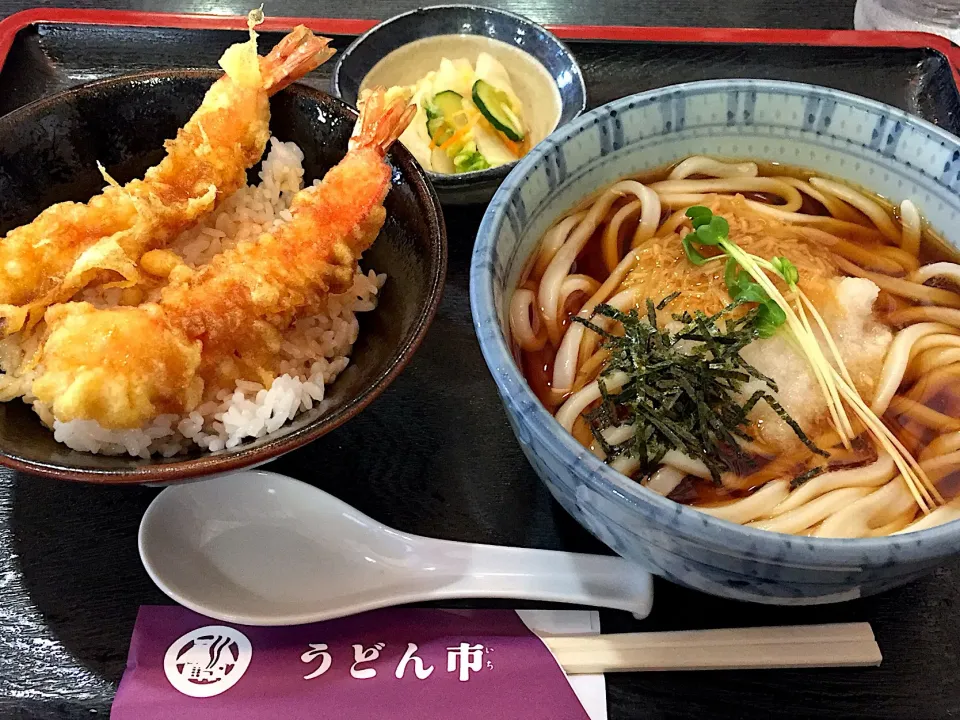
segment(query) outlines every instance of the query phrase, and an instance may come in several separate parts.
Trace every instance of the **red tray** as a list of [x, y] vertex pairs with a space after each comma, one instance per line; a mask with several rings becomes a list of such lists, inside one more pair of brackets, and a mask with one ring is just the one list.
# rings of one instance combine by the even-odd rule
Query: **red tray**
[[[446, 213], [451, 257], [443, 304], [429, 333], [407, 370], [378, 401], [341, 428], [272, 464], [271, 469], [314, 482], [321, 467], [323, 488], [388, 525], [416, 534], [487, 543], [598, 552], [598, 544], [554, 506], [519, 450], [476, 344], [467, 302], [470, 247], [483, 211], [470, 207]], [[143, 572], [136, 550], [138, 521], [154, 491], [143, 488], [107, 488], [43, 481], [0, 470], [0, 595], [5, 613], [0, 630], [0, 716], [57, 720], [106, 717], [124, 663], [137, 606], [165, 600]], [[567, 41], [582, 66], [592, 106], [636, 92], [674, 83], [720, 77], [764, 77], [817, 83], [883, 100], [960, 134], [960, 104], [955, 47], [942, 38], [923, 34], [564, 26], [551, 28]], [[211, 66], [245, 26], [243, 18], [89, 10], [36, 9], [0, 20], [0, 113], [73, 85], [127, 72], [168, 67]], [[916, 674], [929, 643], [892, 643], [883, 666], [865, 674], [832, 670], [764, 682], [749, 672], [610, 676], [610, 720], [697, 713], [696, 698], [711, 698], [710, 716], [742, 717], [744, 697], [753, 716], [787, 714], [800, 700], [807, 715], [837, 713], [836, 697], [859, 697], [862, 714], [883, 706], [888, 716], [910, 716], [911, 698], [941, 697], [941, 709], [956, 701], [954, 669], [946, 665]], [[882, 628], [919, 603], [930, 609], [923, 628], [937, 638], [951, 631], [954, 583], [946, 573], [918, 589], [904, 588], [894, 604], [881, 597], [833, 608], [763, 608], [718, 600], [660, 582], [656, 615], [640, 624], [610, 612], [602, 616], [605, 631], [680, 630], [718, 617], [725, 626], [868, 620]], [[333, 47], [341, 49], [374, 23], [368, 20], [269, 18], [262, 28], [265, 47], [297, 22], [334, 37]], [[326, 63], [304, 81], [327, 90], [332, 63]]]
[[[927, 48], [938, 51], [950, 60], [955, 81], [960, 86], [960, 48], [945, 38], [928, 33], [836, 30], [659, 27], [570, 25], [547, 25], [548, 29], [563, 39], [639, 42], [752, 44], [885, 48]], [[0, 67], [4, 62], [14, 39], [19, 32], [31, 26], [48, 23], [189, 29], [194, 30], [242, 30], [246, 28], [246, 17], [234, 16], [91, 9], [35, 8], [16, 13], [0, 20]], [[264, 31], [285, 31], [300, 23], [319, 33], [343, 35], [358, 35], [375, 26], [378, 21], [366, 19], [267, 17], [260, 27]]]

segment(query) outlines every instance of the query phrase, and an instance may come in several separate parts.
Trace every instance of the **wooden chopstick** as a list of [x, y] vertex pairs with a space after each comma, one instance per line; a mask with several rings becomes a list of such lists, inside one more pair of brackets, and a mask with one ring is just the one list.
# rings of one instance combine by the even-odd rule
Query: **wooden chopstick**
[[585, 636], [546, 636], [542, 638], [567, 674], [595, 674], [612, 672], [687, 670], [752, 669], [872, 666], [880, 665], [882, 656], [869, 623], [835, 624], [616, 634]]

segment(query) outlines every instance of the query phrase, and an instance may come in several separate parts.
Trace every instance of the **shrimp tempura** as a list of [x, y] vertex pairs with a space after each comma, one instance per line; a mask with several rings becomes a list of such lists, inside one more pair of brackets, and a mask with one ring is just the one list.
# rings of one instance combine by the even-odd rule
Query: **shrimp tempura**
[[41, 372], [31, 388], [36, 398], [50, 405], [57, 420], [94, 419], [106, 428], [139, 428], [160, 413], [188, 414], [201, 400], [224, 388], [232, 390], [237, 379], [253, 379], [267, 384], [278, 375], [277, 358], [282, 333], [299, 317], [322, 310], [328, 296], [350, 288], [359, 256], [372, 244], [386, 219], [383, 203], [391, 184], [391, 168], [384, 158], [387, 149], [409, 124], [415, 110], [404, 97], [387, 104], [382, 88], [362, 97], [360, 119], [345, 158], [327, 173], [320, 184], [298, 192], [291, 206], [292, 220], [253, 240], [221, 253], [199, 272], [178, 272], [162, 293], [160, 301], [135, 308], [95, 309], [87, 303], [72, 303], [49, 309], [46, 316], [49, 332], [38, 359]]
[[250, 17], [250, 41], [229, 47], [219, 62], [227, 73], [210, 87], [198, 109], [173, 140], [166, 141], [167, 156], [143, 177], [120, 187], [101, 169], [110, 186], [87, 203], [64, 202], [48, 208], [32, 222], [11, 231], [0, 243], [0, 316], [3, 320], [2, 334], [10, 334], [35, 324], [49, 305], [67, 300], [91, 282], [105, 282], [109, 286], [130, 287], [139, 281], [138, 261], [146, 250], [163, 247], [246, 183], [246, 170], [260, 159], [269, 138], [269, 96], [323, 63], [333, 54], [326, 38], [318, 38], [302, 25], [293, 30], [264, 58], [257, 57], [255, 24], [262, 21], [262, 14], [255, 10]]

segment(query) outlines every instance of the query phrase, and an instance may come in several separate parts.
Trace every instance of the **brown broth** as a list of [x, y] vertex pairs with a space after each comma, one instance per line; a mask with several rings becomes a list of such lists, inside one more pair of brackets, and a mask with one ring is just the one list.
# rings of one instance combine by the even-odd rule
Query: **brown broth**
[[548, 346], [543, 349], [533, 352], [521, 351], [521, 357], [522, 371], [531, 388], [544, 406], [552, 411], [556, 409], [552, 391], [552, 377], [556, 350]]
[[[575, 273], [586, 275], [602, 283], [609, 274], [603, 258], [601, 247], [603, 235], [603, 227], [601, 226], [588, 241], [584, 248], [578, 256], [575, 262]], [[574, 313], [580, 308], [576, 308]]]
[[716, 484], [711, 481], [688, 475], [677, 486], [667, 497], [672, 500], [683, 504], [701, 506], [715, 506], [746, 497], [754, 490], [752, 489], [739, 490]]

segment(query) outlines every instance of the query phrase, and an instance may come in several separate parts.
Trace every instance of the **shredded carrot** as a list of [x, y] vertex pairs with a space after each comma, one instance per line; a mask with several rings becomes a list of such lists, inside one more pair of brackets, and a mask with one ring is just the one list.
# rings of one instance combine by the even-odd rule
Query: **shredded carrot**
[[439, 146], [439, 149], [445, 151], [459, 140], [463, 138], [466, 134], [470, 132], [476, 123], [476, 120], [472, 120], [467, 124], [460, 128], [449, 138]]
[[465, 128], [469, 129], [476, 125], [478, 120], [483, 118], [477, 110], [472, 114], [462, 110], [454, 115], [455, 118], [463, 118], [466, 124], [457, 131], [441, 145], [437, 145], [431, 136], [428, 144], [430, 151], [440, 149], [445, 150], [457, 138], [462, 137], [462, 133]]
[[524, 145], [524, 141], [517, 142], [508, 138], [502, 133], [500, 133], [501, 139], [511, 153], [518, 158], [522, 157], [524, 153], [523, 149]]
[[512, 154], [518, 158], [522, 157], [525, 153], [525, 141], [517, 142], [511, 140], [505, 136], [503, 132], [494, 127], [485, 117], [480, 116], [479, 121], [487, 130], [496, 134]]

